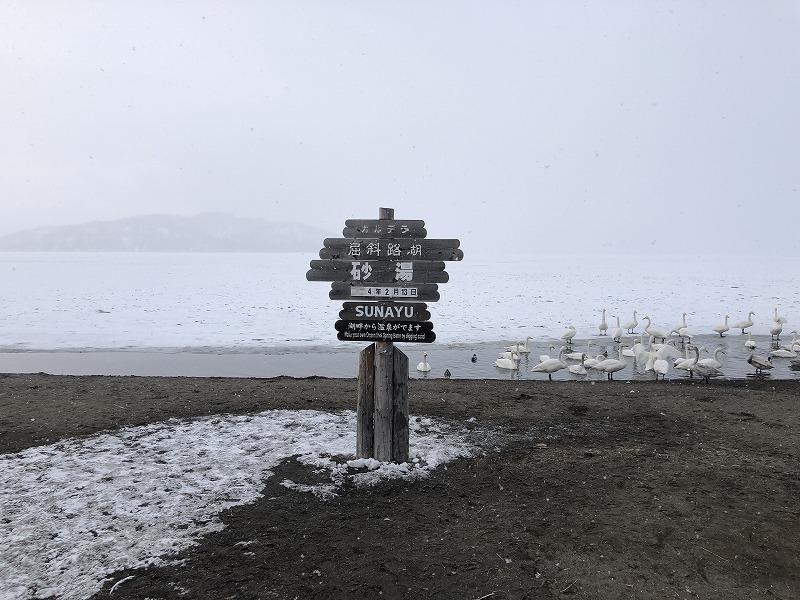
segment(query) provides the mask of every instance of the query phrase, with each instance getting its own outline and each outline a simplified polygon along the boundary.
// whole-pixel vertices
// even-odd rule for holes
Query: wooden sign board
[[[418,322],[430,320],[431,314],[427,309],[427,305],[421,302],[417,303],[405,302],[366,302],[343,302],[343,308],[339,314],[339,318],[344,320],[391,321],[413,321]]]
[[[404,282],[411,283],[447,283],[450,275],[444,271],[430,270],[424,269],[420,270],[412,268],[410,263],[401,262],[389,269],[374,269],[370,263],[376,261],[353,261],[350,270],[328,269],[312,269],[307,272],[306,279],[310,281],[353,282],[359,282],[365,285],[375,285]],[[393,265],[396,263],[382,263],[386,265]]]
[[[367,238],[361,239],[335,238],[326,238],[323,243],[324,247],[319,253],[320,259],[396,261],[407,260],[418,261],[424,260],[443,261],[461,261],[464,253],[459,249],[460,242],[456,239],[424,239],[420,238],[396,239]]]
[[[344,259],[310,260],[310,269],[324,269],[329,270],[333,269],[350,272],[353,268],[354,264],[358,263],[362,267],[368,264],[371,271],[395,271],[399,269],[411,269],[415,271],[444,271],[446,267],[445,261],[398,260],[391,261],[377,260],[368,260],[356,258],[357,259]]]
[[[382,238],[386,239],[399,238],[425,238],[427,234],[424,221],[420,220],[391,220],[347,219],[343,233],[344,238]]]
[[[440,297],[437,283],[413,283],[409,284],[399,283],[381,284],[372,286],[365,282],[356,283],[332,282],[329,298],[333,300],[350,300],[359,299],[363,300],[412,301],[433,302],[438,301]]]

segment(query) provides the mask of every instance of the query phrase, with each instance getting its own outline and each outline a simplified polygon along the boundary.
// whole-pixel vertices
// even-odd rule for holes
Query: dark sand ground
[[[349,488],[327,501],[278,485],[285,478],[308,483],[319,477],[289,458],[265,483],[263,499],[222,513],[226,528],[199,541],[176,565],[115,573],[112,582],[132,576],[113,591],[112,599],[399,598],[493,599],[518,598],[721,598],[800,598],[800,384],[794,380],[749,379],[706,383],[680,381],[555,382],[523,380],[412,380],[409,385],[410,412],[501,427],[505,433],[498,451],[438,468],[429,479],[412,483],[396,481],[365,489]],[[64,438],[177,417],[188,418],[217,413],[246,413],[275,408],[355,409],[355,379],[107,377],[27,375],[0,375],[0,452],[8,453]],[[110,582],[95,598],[109,598]]]

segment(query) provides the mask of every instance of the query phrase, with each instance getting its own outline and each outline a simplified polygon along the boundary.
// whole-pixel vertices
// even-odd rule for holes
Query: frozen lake
[[[315,254],[115,253],[0,253],[0,299],[5,310],[0,315],[0,372],[47,372],[61,374],[92,374],[254,376],[302,376],[356,377],[359,352],[367,342],[338,342],[334,328],[342,302],[328,299],[329,283],[308,282],[304,276]],[[786,318],[780,343],[788,343],[800,315],[800,278],[790,258],[724,257],[713,260],[669,255],[501,257],[471,256],[466,248],[465,261],[447,263],[450,282],[438,285],[442,300],[428,303],[437,338],[433,344],[398,344],[410,357],[412,376],[419,376],[414,368],[425,350],[433,367],[428,377],[441,377],[446,368],[456,377],[542,378],[529,370],[551,346],[561,347],[560,335],[572,324],[577,330],[572,347],[583,350],[591,338],[598,344],[590,351],[616,353],[616,345],[598,330],[604,308],[609,331],[616,327],[616,316],[624,326],[637,311],[636,335],[622,335],[629,345],[642,333],[649,315],[653,326],[667,333],[685,317],[696,343],[712,352],[718,345],[726,349],[725,377],[743,377],[752,373],[741,332],[732,330],[722,339],[711,330],[729,315],[729,325],[754,313],[751,332],[759,354],[768,355],[775,311]],[[531,353],[516,372],[497,370],[493,361],[504,347],[530,337]],[[776,358],[771,377],[797,378],[787,359]],[[652,372],[639,372],[632,365],[620,376],[650,378]],[[554,379],[575,378],[563,370]]]

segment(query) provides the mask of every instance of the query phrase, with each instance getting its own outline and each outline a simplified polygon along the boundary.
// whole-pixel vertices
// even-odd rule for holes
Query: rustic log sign
[[[463,256],[458,239],[428,239],[424,220],[394,220],[394,209],[380,208],[380,219],[346,219],[343,238],[325,238],[318,260],[311,260],[306,280],[331,282],[330,299],[345,301],[335,324],[338,340],[376,342],[361,352],[359,367],[359,385],[357,415],[357,457],[405,463],[408,459],[408,403],[407,399],[408,357],[393,346],[393,342],[432,343],[436,338],[426,302],[437,302],[440,298],[437,284],[448,282],[449,276],[445,270],[445,261],[461,261]]]

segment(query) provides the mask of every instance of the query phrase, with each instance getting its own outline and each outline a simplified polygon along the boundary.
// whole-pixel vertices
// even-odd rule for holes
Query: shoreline
[[[359,355],[368,342],[343,346],[309,345],[257,347],[251,346],[229,347],[203,346],[188,347],[31,349],[0,347],[0,373],[47,373],[57,375],[161,376],[216,377],[312,377],[348,378],[357,376]],[[530,372],[542,354],[555,354],[563,342],[531,340],[530,353],[522,355],[518,370],[499,369],[493,363],[508,343],[490,342],[447,344],[400,344],[396,346],[409,357],[409,378],[441,379],[448,369],[454,378],[547,380],[546,374]],[[706,348],[703,357],[710,357],[717,347],[725,350],[721,380],[752,378],[755,370],[745,360],[751,351],[744,347],[739,335],[722,338],[715,336],[696,336],[695,343]],[[591,338],[592,346],[584,339],[573,341],[570,351],[604,352],[611,357],[617,357],[618,347],[610,338]],[[770,379],[800,380],[800,368],[792,367],[788,358],[773,358],[774,367],[763,375]],[[649,380],[655,378],[655,374],[628,357],[628,367],[616,375],[614,379]],[[553,381],[605,381],[605,374],[590,370],[586,376],[573,375],[565,369],[553,374]],[[758,355],[767,356],[777,345],[765,336],[756,338]],[[415,368],[425,351],[432,369],[426,373],[419,373]],[[688,373],[670,368],[666,378],[670,380],[690,380]],[[685,353],[685,346],[675,342],[678,350]],[[474,353],[477,362],[470,361]],[[575,365],[579,361],[566,361]]]

